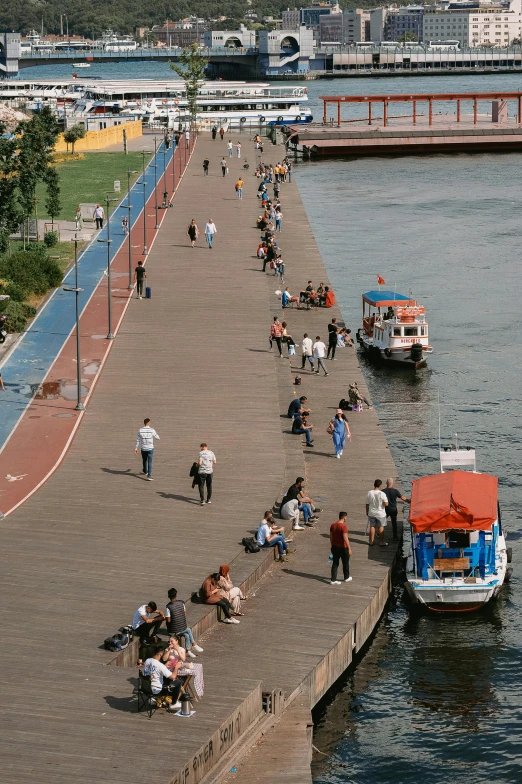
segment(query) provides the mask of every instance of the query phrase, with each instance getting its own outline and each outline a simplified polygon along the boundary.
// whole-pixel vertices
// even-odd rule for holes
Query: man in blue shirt
[[[307,396],[300,396],[302,397],[293,399],[289,405],[288,410],[288,417],[293,419],[299,414],[304,414],[308,415],[310,413],[310,409],[303,408],[307,401]]]
[[[386,516],[390,518],[392,524],[393,534],[393,539],[398,540],[397,523],[397,516],[398,512],[397,505],[397,501],[400,500],[405,503],[409,503],[410,499],[401,494],[402,493],[393,487],[394,481],[391,477],[386,480],[386,487],[383,491],[388,499],[388,505],[386,508]]]

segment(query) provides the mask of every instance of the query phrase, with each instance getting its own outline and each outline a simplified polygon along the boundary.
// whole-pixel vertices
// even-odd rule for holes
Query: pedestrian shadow
[[[159,491],[157,494],[166,499],[178,500],[183,501],[190,504],[196,505],[200,505],[200,501],[194,498],[186,497],[186,496],[163,492]]]
[[[281,570],[288,574],[295,576],[313,580],[318,581],[322,583],[329,583],[330,579],[326,577],[321,576],[314,574],[306,573],[297,571],[292,569],[285,568]]]
[[[124,470],[119,470],[103,467],[102,466],[101,470],[106,473],[114,475],[119,475],[132,477],[137,478],[141,478],[141,475],[134,470],[129,468]]]
[[[121,698],[115,697],[109,695],[104,697],[105,701],[110,708],[129,713],[137,713],[137,698],[136,694],[129,695],[131,696]]]
[[[271,350],[269,349],[262,349],[248,348],[247,350],[251,352],[258,353],[271,353]]]
[[[307,449],[307,454],[313,455],[322,456],[330,458],[334,458],[336,456],[332,454],[334,453],[326,453],[311,449]]]

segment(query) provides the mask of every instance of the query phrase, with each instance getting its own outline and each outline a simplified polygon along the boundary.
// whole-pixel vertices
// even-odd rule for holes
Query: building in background
[[[410,38],[410,40],[423,41],[423,18],[425,7],[418,4],[418,6],[411,6],[401,7],[387,15],[384,28],[384,41],[399,41]]]
[[[475,47],[480,46],[507,47],[514,41],[519,41],[522,33],[521,16],[521,0],[514,0],[509,7],[496,3],[483,3],[478,0],[468,3],[451,2],[444,9],[425,6],[423,18],[423,39],[425,43],[440,41],[458,41],[461,47]]]
[[[254,30],[248,30],[244,25],[240,25],[240,30],[233,30],[205,31],[204,36],[204,45],[211,48],[230,47],[255,48],[256,44],[256,34]]]
[[[292,9],[287,8],[287,9],[282,11],[282,28],[288,30],[292,30],[297,29],[300,25],[300,9],[296,8]]]

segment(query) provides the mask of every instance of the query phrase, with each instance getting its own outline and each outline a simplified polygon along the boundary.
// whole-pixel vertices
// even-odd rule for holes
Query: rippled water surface
[[[377,369],[362,360],[365,375],[407,493],[413,477],[438,470],[438,395],[440,403],[443,442],[449,443],[457,431],[462,444],[476,447],[479,469],[499,475],[501,504],[514,552],[515,577],[499,602],[481,614],[452,618],[410,617],[399,585],[368,652],[331,704],[320,712],[314,743],[325,755],[315,754],[314,784],[438,784],[445,782],[502,784],[522,781],[522,699],[520,545],[522,491],[520,457],[521,408],[520,249],[522,194],[518,183],[522,155],[508,154],[326,160],[299,164],[296,179],[345,319],[355,330],[360,324],[361,293],[375,287],[378,273],[392,289],[414,294],[427,309],[433,353],[428,369],[416,375]],[[385,92],[485,89],[475,76],[458,86],[455,79],[386,79]],[[381,92],[383,86],[339,83],[326,85],[329,93]],[[317,95],[327,91],[314,83],[310,93]],[[516,77],[510,77],[502,89],[510,89]]]
[[[356,330],[360,321],[361,293],[375,287],[377,273],[392,287],[414,294],[427,308],[433,349],[429,369],[416,375],[377,369],[363,362],[363,369],[407,493],[413,477],[438,470],[438,398],[440,394],[443,441],[450,442],[457,431],[463,444],[477,448],[479,470],[498,473],[503,516],[514,551],[514,579],[499,601],[483,613],[456,618],[410,617],[399,585],[366,655],[346,680],[341,691],[321,713],[314,743],[325,755],[315,755],[314,784],[509,784],[522,781],[521,555],[521,371],[520,330],[522,203],[522,154],[413,157],[310,162],[297,165],[297,182],[346,321]],[[465,76],[321,81],[307,84],[316,118],[323,113],[319,95],[466,91],[492,89],[519,90],[521,75]],[[168,64],[109,64],[93,65],[88,74],[110,78],[167,78]],[[22,78],[70,75],[70,66],[25,70]]]

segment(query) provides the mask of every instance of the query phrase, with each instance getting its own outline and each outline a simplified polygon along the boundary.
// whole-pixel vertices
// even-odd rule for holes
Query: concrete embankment
[[[304,373],[299,393],[307,395],[316,429],[315,448],[306,450],[283,416],[294,393],[293,373],[301,360],[281,360],[267,349],[271,314],[281,315],[276,278],[261,274],[256,257],[257,180],[248,171],[243,202],[237,200],[233,184],[243,161],[230,160],[230,176],[222,179],[219,163],[226,144],[201,137],[176,201],[147,260],[148,281],[154,290],[151,301],[132,301],[76,438],[59,471],[30,500],[4,521],[4,541],[0,556],[4,601],[1,621],[7,637],[19,643],[4,655],[4,698],[0,712],[7,727],[1,749],[5,784],[81,782],[143,784],[153,777],[176,784],[243,775],[240,758],[278,720],[282,738],[297,732],[302,753],[310,749],[309,711],[350,664],[375,627],[389,593],[395,546],[368,549],[365,537],[364,497],[376,478],[396,474],[375,411],[349,414],[352,439],[341,460],[334,460],[326,427],[352,379],[366,390],[354,351],[341,349],[328,377]],[[218,625],[213,609],[188,603],[189,622],[203,633],[205,694],[188,721],[158,710],[150,721],[136,710],[136,667],[106,667],[113,657],[97,647],[145,602],[153,599],[161,606],[171,585],[187,598],[220,563],[231,563],[233,580],[252,586],[239,627]],[[284,566],[271,562],[272,552],[245,556],[239,544],[298,474],[306,477],[306,489],[323,509],[318,527],[295,534],[296,551]],[[295,184],[282,186],[284,228],[280,238],[287,264],[287,283],[294,294],[310,280],[329,282]],[[343,507],[349,512],[353,583],[330,586],[328,527]],[[204,440],[217,454],[213,504],[201,508],[187,472]],[[133,456],[135,434],[144,417],[149,415],[161,438],[155,451],[154,484],[141,481],[139,460]],[[296,342],[306,333],[326,337],[328,320],[341,314],[335,309],[284,312]],[[184,233],[193,216],[202,230],[211,216],[219,229],[212,251],[200,240],[192,251]],[[246,756],[243,770],[253,763],[259,781],[279,781],[282,745],[272,754],[274,770]],[[310,769],[296,761],[284,780],[304,784]],[[38,646],[37,687],[18,673],[35,671],[35,640]],[[30,623],[20,625],[11,608],[30,614]],[[202,160],[210,157],[210,176],[203,179]],[[281,156],[281,148],[272,148],[265,158]],[[28,747],[35,763],[27,764]]]

